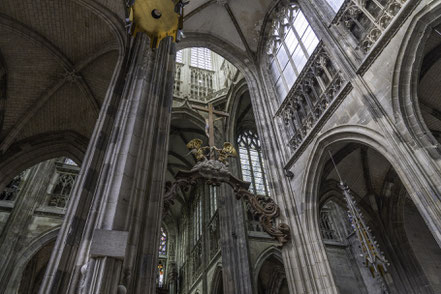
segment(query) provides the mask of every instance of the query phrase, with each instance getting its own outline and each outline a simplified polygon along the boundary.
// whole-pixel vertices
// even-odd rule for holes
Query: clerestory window
[[[270,56],[270,69],[273,80],[273,84],[276,90],[280,100],[284,99],[294,84],[297,78],[313,52],[319,43],[318,39],[304,15],[300,9],[296,4],[291,4],[280,11],[280,18],[272,24],[272,31],[268,43],[267,52]]]
[[[243,180],[251,183],[250,190],[252,192],[259,195],[265,195],[269,196],[269,191],[268,187],[267,180],[264,173],[264,167],[263,158],[262,158],[260,141],[256,133],[250,130],[248,130],[241,133],[238,137],[237,142],[239,150],[240,163],[242,175]]]
[[[176,57],[176,62],[179,63],[183,63],[183,50],[179,50],[178,52],[177,50]]]
[[[192,49],[191,47],[190,66],[195,67],[207,70],[212,70],[212,63],[211,52],[208,48],[194,47]]]

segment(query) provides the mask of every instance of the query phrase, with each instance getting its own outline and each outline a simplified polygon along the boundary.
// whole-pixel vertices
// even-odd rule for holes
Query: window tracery
[[[0,200],[13,201],[20,191],[22,186],[22,183],[28,171],[27,169],[16,176],[6,185],[5,189],[1,192],[0,196]]]
[[[237,141],[239,152],[240,163],[242,175],[243,180],[251,183],[250,188],[251,191],[256,194],[269,196],[269,191],[266,178],[264,172],[264,165],[261,152],[261,148],[260,141],[256,133],[250,130],[246,130],[239,135]]]
[[[380,0],[382,1],[372,0],[361,1],[355,0],[346,0],[342,6],[334,23],[341,24],[350,32],[361,48],[367,54],[373,46],[380,38],[389,26],[395,16],[396,16],[407,1],[408,0]]]
[[[191,58],[190,64],[192,67],[196,67],[202,69],[208,70],[212,70],[212,64],[211,51],[207,48],[198,47],[194,47],[192,48],[191,49]]]
[[[55,182],[49,196],[48,206],[51,206],[61,208],[65,208],[69,200],[70,194],[76,179],[77,175],[72,173],[67,172],[57,171],[55,177]]]
[[[165,256],[167,253],[167,234],[163,227],[161,227],[160,230],[160,238],[159,251],[159,255]]]
[[[280,9],[277,14],[276,20],[272,23],[271,30],[271,35],[267,44],[267,53],[270,57],[269,63],[271,75],[273,79],[273,84],[279,96],[280,100],[284,99],[290,90],[311,55],[319,43],[318,39],[298,5],[292,3]]]

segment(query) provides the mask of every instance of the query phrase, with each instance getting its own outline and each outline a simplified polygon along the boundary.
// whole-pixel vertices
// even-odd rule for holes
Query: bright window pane
[[[302,68],[304,67],[300,65],[304,64],[304,62],[303,60],[307,58],[305,57],[301,47],[298,47],[294,53],[292,57],[293,59],[293,61],[296,66],[299,72]]]
[[[243,180],[251,183],[250,190],[256,194],[263,195],[268,195],[268,189],[265,185],[265,176],[263,170],[263,163],[261,160],[261,155],[260,144],[259,140],[257,136],[254,132],[250,131],[246,131],[238,136],[239,154],[241,164],[242,176]]]
[[[191,66],[201,68],[201,69],[212,70],[212,68],[211,51],[207,48],[202,48],[195,47],[191,48],[191,59],[190,64]]]
[[[302,37],[305,31],[308,26],[308,23],[306,19],[303,14],[304,13],[298,13],[298,14],[295,21],[294,22],[294,27],[296,30],[299,36]]]
[[[276,90],[280,98],[283,99],[286,97],[287,93],[287,91],[284,85],[282,78],[279,78],[279,79],[276,84]]]
[[[297,76],[296,75],[292,66],[291,63],[288,63],[283,73],[284,76],[289,88],[291,88],[293,85],[295,81]]]
[[[280,100],[284,99],[296,80],[301,71],[307,62],[307,60],[312,54],[319,42],[315,34],[304,15],[297,7],[292,7],[292,17],[280,19],[278,23],[274,24],[276,28],[282,25],[287,25],[287,31],[285,34],[284,39],[278,47],[276,57],[272,61],[270,69],[275,82],[274,86]],[[272,42],[274,42],[273,38],[270,42]],[[272,43],[272,47],[276,45]]]
[[[290,29],[287,34],[285,40],[285,42],[290,52],[289,54],[292,54],[296,48],[298,44],[298,41],[293,32],[292,29]]]
[[[284,68],[289,61],[288,54],[287,55],[286,51],[283,46],[279,49],[279,50],[277,54],[277,59],[282,69],[283,68]]]
[[[338,12],[344,2],[344,0],[327,0],[330,5],[335,12]]]
[[[177,50],[176,57],[176,62],[183,63],[183,52],[184,51],[180,50],[178,52]]]

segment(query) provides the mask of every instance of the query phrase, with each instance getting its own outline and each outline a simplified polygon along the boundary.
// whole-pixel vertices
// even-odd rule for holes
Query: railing
[[[192,281],[195,281],[202,271],[202,236],[197,242],[193,249],[192,254]]]
[[[217,210],[214,215],[211,219],[208,225],[209,233],[209,259],[211,260],[216,254],[219,250],[220,248],[219,244],[220,236],[220,231],[219,216]]]
[[[287,134],[287,138],[288,144],[294,153],[298,152],[301,147],[305,145],[312,132],[318,128],[318,124],[323,123],[338,103],[342,99],[349,93],[350,88],[350,84],[344,80],[340,72],[333,63],[323,43],[320,43],[308,61],[299,77],[290,91],[287,97],[280,107],[276,114],[283,122],[285,129],[283,133]]]
[[[407,0],[346,0],[333,22],[335,24],[343,24],[352,34],[355,39],[359,42],[359,46],[365,53],[369,52],[372,47],[383,34],[390,24],[395,16],[397,15]]]

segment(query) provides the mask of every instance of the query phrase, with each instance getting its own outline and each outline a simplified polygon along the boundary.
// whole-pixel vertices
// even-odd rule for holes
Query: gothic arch
[[[320,185],[324,165],[328,158],[327,149],[337,143],[347,142],[348,143],[353,142],[370,148],[386,159],[396,173],[402,184],[417,208],[420,215],[433,235],[435,241],[440,243],[431,225],[430,219],[424,218],[424,211],[427,209],[412,187],[411,183],[412,171],[406,170],[402,162],[393,154],[387,148],[388,144],[382,136],[374,131],[365,127],[355,126],[342,126],[330,130],[319,136],[313,147],[308,159],[308,162],[303,179],[302,194],[306,197],[305,201],[306,207],[303,216],[305,223],[305,235],[312,243],[322,239],[319,228],[320,198]],[[329,273],[330,277],[332,272],[323,242],[319,242],[315,244],[320,248],[310,253],[314,255],[313,259],[326,261],[320,265],[322,271]],[[410,282],[412,284],[422,284],[417,282]],[[335,281],[331,281],[334,288],[335,286]],[[401,234],[398,230],[397,234]],[[408,283],[407,280],[403,283]],[[331,195],[328,199],[332,198]]]
[[[423,62],[425,45],[433,27],[441,24],[441,4],[438,2],[433,2],[428,4],[419,12],[414,16],[405,35],[400,48],[394,71],[392,93],[392,101],[393,111],[396,119],[402,127],[410,133],[406,138],[414,147],[425,150],[432,158],[441,159],[441,149],[432,147],[438,143],[425,123],[421,113],[417,92],[419,81],[420,72]]]
[[[219,263],[216,267],[216,268],[213,275],[210,294],[218,294],[223,293],[223,284],[222,267]]]
[[[6,292],[13,292],[17,291],[19,286],[22,275],[25,268],[28,263],[37,252],[42,248],[47,245],[51,242],[55,241],[58,235],[60,229],[61,228],[57,227],[45,233],[34,239],[34,241],[26,248],[21,251],[18,255],[17,262],[15,265],[14,270],[12,274],[6,289]]]
[[[247,79],[247,83],[250,76],[254,67],[253,62],[246,57],[243,53],[234,47],[218,38],[214,36],[206,34],[200,33],[186,33],[186,37],[180,42],[176,44],[177,50],[193,47],[204,47],[209,49],[218,54],[227,60],[242,72]]]
[[[253,269],[254,277],[253,281],[254,285],[254,290],[258,293],[259,289],[259,285],[260,275],[261,271],[265,265],[269,262],[274,263],[274,262],[278,263],[278,268],[274,268],[273,275],[269,285],[273,285],[271,294],[278,294],[281,287],[284,281],[286,282],[286,277],[282,255],[280,250],[273,246],[267,249],[261,253],[256,262],[254,266],[254,271]]]
[[[12,178],[22,171],[38,163],[52,158],[65,156],[70,158],[79,164],[81,163],[87,148],[88,140],[85,138],[73,132],[68,131],[62,132],[43,134],[23,140],[14,144],[6,153],[0,156],[0,189],[7,185]]]

